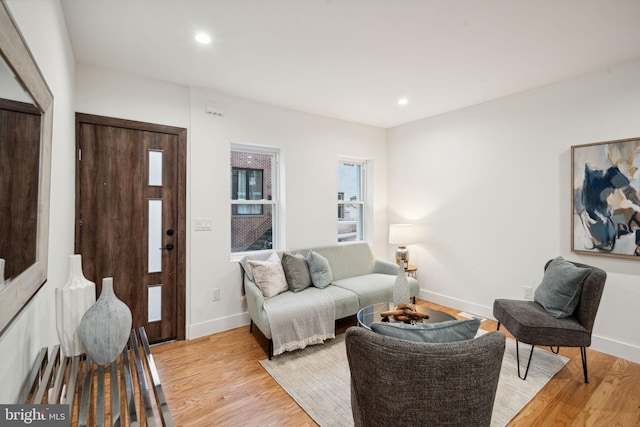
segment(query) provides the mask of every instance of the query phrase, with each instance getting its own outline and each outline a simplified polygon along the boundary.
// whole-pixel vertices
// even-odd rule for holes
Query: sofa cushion
[[[310,249],[327,259],[331,267],[332,275],[332,279],[336,280],[373,273],[375,264],[375,260],[369,244],[365,242],[357,242],[355,243],[346,243],[323,247],[317,247]]]
[[[310,250],[306,258],[308,264],[312,282],[315,287],[322,289],[331,283],[333,279],[331,268],[327,259],[321,255],[311,250]]]
[[[413,324],[379,322],[375,322],[371,325],[371,329],[375,332],[384,335],[406,340],[418,342],[437,343],[443,343],[461,341],[474,338],[480,325],[480,320],[475,318],[467,320],[452,320],[443,322],[412,325]]]
[[[332,284],[346,289],[358,295],[361,308],[376,303],[393,301],[393,286],[396,279],[396,274],[392,275],[379,273],[374,273],[338,280],[334,280]],[[408,278],[410,289],[410,296],[417,296],[419,292],[419,283],[413,278]]]
[[[356,315],[360,308],[358,296],[354,293],[350,291],[332,284],[325,287],[321,291],[328,293],[334,301],[335,309],[335,319],[341,319],[350,316]]]
[[[292,254],[288,252],[284,252],[282,259],[282,264],[289,290],[294,292],[298,292],[312,285],[308,264],[304,256],[300,253]]]
[[[256,284],[260,289],[265,298],[272,297],[280,293],[288,290],[288,285],[286,281],[282,265],[280,259],[276,253],[273,253],[267,260],[263,261],[249,260],[248,263],[252,271]]]
[[[586,268],[578,267],[558,256],[550,262],[544,274],[543,280],[534,293],[534,301],[543,306],[548,313],[557,318],[563,318],[572,315],[576,308],[579,302],[583,283],[586,278],[591,272],[591,268]]]

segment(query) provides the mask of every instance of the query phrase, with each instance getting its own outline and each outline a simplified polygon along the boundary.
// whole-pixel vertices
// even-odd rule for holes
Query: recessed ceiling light
[[[210,44],[212,40],[210,35],[209,35],[205,33],[198,33],[195,37],[196,41],[203,44]]]
[[[398,100],[398,104],[400,105],[404,105],[408,104],[408,99],[406,98],[401,98]]]

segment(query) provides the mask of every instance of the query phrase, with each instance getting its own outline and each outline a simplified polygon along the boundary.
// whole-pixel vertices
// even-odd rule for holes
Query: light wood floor
[[[266,358],[267,341],[257,329],[251,334],[248,326],[193,340],[162,344],[152,348],[153,353],[172,415],[177,426],[313,426],[317,425],[262,368],[258,361]],[[587,350],[590,384],[584,384],[579,349],[562,348],[560,354],[572,359],[512,421],[508,426],[640,426],[640,365],[591,350]],[[355,317],[338,322],[337,332],[342,333],[356,322]],[[418,303],[456,315],[459,311],[422,301]],[[497,322],[486,320],[481,327],[487,330],[495,330]]]

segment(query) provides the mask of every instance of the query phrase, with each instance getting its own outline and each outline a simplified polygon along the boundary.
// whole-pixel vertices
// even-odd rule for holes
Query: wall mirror
[[[52,120],[53,97],[4,1],[0,1],[0,332],[4,330],[47,280]]]

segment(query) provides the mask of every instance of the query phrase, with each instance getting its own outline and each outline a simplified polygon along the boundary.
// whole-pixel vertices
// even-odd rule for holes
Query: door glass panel
[[[148,154],[149,162],[149,168],[148,172],[149,180],[149,186],[162,186],[162,161],[163,155],[162,151],[154,150],[149,150]]]
[[[162,200],[154,199],[149,199],[148,244],[148,272],[151,273],[162,271]]]
[[[161,311],[162,289],[162,285],[152,286],[148,288],[148,322],[161,321]]]

